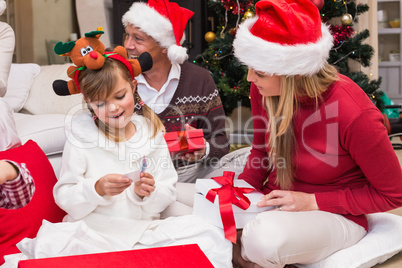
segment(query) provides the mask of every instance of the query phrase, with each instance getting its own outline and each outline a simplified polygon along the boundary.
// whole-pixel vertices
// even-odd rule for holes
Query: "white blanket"
[[[89,228],[84,221],[59,223],[54,224],[46,221],[44,221],[38,232],[37,237],[33,239],[25,238],[16,245],[22,253],[11,255],[5,257],[6,262],[1,268],[16,268],[19,260],[75,255],[148,248],[189,244],[197,243],[202,250],[215,267],[232,267],[231,263],[232,253],[232,244],[224,238],[223,230],[208,223],[200,217],[192,215],[187,216],[173,217],[163,220],[153,221],[134,247],[115,237],[95,231]]]

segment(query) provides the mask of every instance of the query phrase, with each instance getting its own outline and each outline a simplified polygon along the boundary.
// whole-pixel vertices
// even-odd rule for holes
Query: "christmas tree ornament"
[[[230,34],[234,37],[236,34],[237,28],[231,28],[229,31]]]
[[[346,13],[342,15],[341,20],[342,24],[345,25],[350,25],[352,23],[353,19],[353,17],[348,13]]]
[[[334,45],[337,46],[346,41],[353,35],[354,31],[352,27],[351,26],[341,25],[333,25],[329,27],[332,34],[334,37]]]
[[[316,7],[320,10],[323,8],[324,4],[324,0],[311,0]]]
[[[216,38],[216,34],[214,32],[210,31],[206,33],[204,37],[206,41],[206,42],[210,43],[214,41]]]
[[[247,10],[244,14],[242,18],[242,21],[246,20],[246,19],[254,17],[256,15],[249,9],[247,9]]]

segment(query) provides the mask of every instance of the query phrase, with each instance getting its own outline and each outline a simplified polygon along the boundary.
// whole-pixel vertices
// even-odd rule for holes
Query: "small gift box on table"
[[[77,255],[60,257],[26,260],[18,262],[18,268],[71,268],[69,267],[80,268],[118,267],[127,268],[152,268],[156,267],[177,268],[186,268],[191,267],[206,268],[213,268],[212,264],[201,250],[197,244],[190,244],[186,245],[163,247],[144,249],[91,254]]]
[[[260,200],[263,194],[255,189],[244,180],[234,180],[235,172],[224,172],[222,177],[214,177],[210,179],[197,179],[195,186],[197,190],[194,201],[193,214],[201,216],[214,225],[224,229],[226,238],[236,244],[236,230],[244,227],[247,223],[255,218],[258,213],[274,208],[272,207],[257,207],[257,204]]]
[[[165,133],[164,137],[168,146],[170,153],[191,153],[195,151],[203,149],[205,146],[203,137],[204,137],[202,129],[192,129],[185,131],[169,132]]]

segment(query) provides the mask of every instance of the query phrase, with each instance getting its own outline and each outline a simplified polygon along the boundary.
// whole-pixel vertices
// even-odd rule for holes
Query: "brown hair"
[[[297,145],[295,142],[293,124],[293,118],[295,110],[297,110],[297,97],[307,96],[311,98],[315,98],[317,106],[322,93],[334,82],[338,80],[337,69],[331,65],[326,64],[318,73],[310,76],[281,76],[280,91],[280,95],[271,97],[263,97],[263,103],[267,112],[269,120],[268,125],[267,132],[270,132],[268,136],[269,156],[271,160],[269,169],[276,168],[277,173],[276,184],[283,189],[291,189],[293,184],[293,154]]]
[[[96,115],[87,102],[107,99],[112,93],[117,83],[119,75],[125,80],[131,84],[132,84],[132,79],[130,73],[125,65],[119,61],[111,58],[106,58],[103,67],[97,70],[86,69],[80,72],[78,79],[79,85],[87,105],[93,116]],[[158,131],[166,131],[162,123],[158,117],[148,106],[144,104],[138,109],[137,113],[142,115],[150,121],[152,129],[152,134],[151,138],[154,138]],[[118,135],[112,132],[108,125],[106,125],[100,120],[94,117],[95,119],[95,123],[98,128],[107,138],[116,142],[121,141]],[[136,90],[134,94],[134,99],[137,107],[142,101]]]

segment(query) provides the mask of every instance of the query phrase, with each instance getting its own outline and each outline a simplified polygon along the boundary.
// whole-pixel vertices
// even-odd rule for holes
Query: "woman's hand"
[[[268,194],[262,197],[260,202],[257,203],[257,206],[260,207],[274,206],[277,210],[284,211],[306,211],[319,210],[314,194],[310,194],[301,192],[291,191],[277,190],[273,190]]]
[[[95,185],[95,189],[97,193],[101,196],[107,195],[112,196],[117,195],[121,193],[132,184],[132,180],[128,178],[123,177],[121,174],[107,174],[98,180]]]
[[[155,189],[155,181],[152,175],[148,173],[142,172],[140,175],[140,180],[134,183],[134,190],[137,195],[141,197],[149,196]]]

